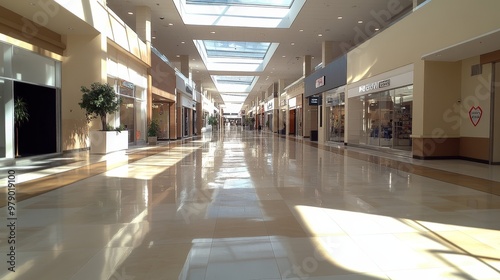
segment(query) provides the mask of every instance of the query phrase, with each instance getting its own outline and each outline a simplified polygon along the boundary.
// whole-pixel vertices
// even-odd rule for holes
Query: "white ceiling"
[[[303,76],[303,56],[308,55],[312,56],[312,68],[322,62],[322,42],[331,41],[346,44],[359,43],[360,33],[364,36],[377,34],[372,30],[375,26],[386,27],[387,23],[381,23],[380,19],[391,12],[395,7],[404,9],[404,13],[411,11],[414,0],[307,0],[289,29],[254,28],[192,25],[184,25],[180,16],[172,0],[107,0],[107,5],[135,31],[135,15],[129,15],[128,12],[135,12],[135,8],[139,6],[147,6],[151,8],[152,14],[152,35],[157,38],[152,40],[152,44],[170,60],[176,67],[180,69],[179,55],[187,55],[192,73],[192,78],[197,84],[210,91],[217,102],[222,102],[211,79],[211,75],[241,75],[241,72],[207,71],[192,40],[251,41],[280,43],[278,47],[264,71],[252,74],[260,77],[250,94],[252,98],[265,92],[271,85],[279,80],[284,80],[285,86],[290,84]],[[3,6],[30,19],[34,13],[33,7],[34,0],[8,0]],[[61,34],[76,33],[90,33],[81,23],[74,23],[75,27],[69,31],[66,26],[55,20],[48,23],[46,27]],[[334,51],[334,56],[342,55],[343,50],[337,47]],[[59,11],[55,17],[70,17],[63,11]],[[357,23],[360,19],[364,23]]]
[[[192,40],[250,41],[261,42],[277,42],[279,46],[264,71],[253,74],[260,77],[251,93],[252,97],[267,91],[269,86],[281,79],[288,85],[303,76],[303,58],[306,54],[314,57],[311,63],[313,67],[321,63],[322,57],[322,41],[347,42],[352,43],[357,30],[369,35],[373,32],[365,31],[367,24],[379,23],[372,14],[377,13],[387,13],[389,3],[394,3],[394,0],[307,0],[290,28],[282,29],[255,28],[191,25],[184,25],[173,1],[157,0],[107,0],[108,6],[131,27],[135,30],[135,15],[128,15],[129,11],[134,12],[136,6],[149,6],[152,11],[152,34],[157,38],[152,40],[152,44],[163,53],[180,69],[180,65],[178,55],[188,55],[193,80],[202,84],[203,88],[215,93],[215,87],[209,75],[248,75],[248,73],[230,72],[208,72]],[[412,7],[413,0],[399,0],[401,7]],[[223,101],[216,94],[212,94],[218,103]],[[337,50],[337,54],[341,54],[341,50]],[[362,25],[357,22],[363,20]],[[318,34],[324,35],[319,38]],[[336,18],[342,16],[341,20]]]

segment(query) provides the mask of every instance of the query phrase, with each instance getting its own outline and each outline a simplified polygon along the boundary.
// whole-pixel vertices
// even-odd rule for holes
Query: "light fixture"
[[[209,33],[214,34],[215,34],[215,31],[212,31]]]
[[[322,37],[323,35],[322,34],[318,34],[318,37]]]
[[[338,16],[338,17],[336,18],[340,20],[344,18],[342,16]]]
[[[301,29],[300,28],[299,32],[303,32],[305,30]]]
[[[360,24],[364,22],[361,20],[358,21],[359,25]]]
[[[294,43],[293,41],[291,44],[292,46],[296,44]]]
[[[175,25],[172,23],[167,24],[170,26],[171,26]]]
[[[185,42],[183,41],[181,41],[181,44],[185,44]]]
[[[133,12],[129,11],[128,13],[129,15],[133,15]]]
[[[152,36],[152,39],[156,39],[156,36]]]

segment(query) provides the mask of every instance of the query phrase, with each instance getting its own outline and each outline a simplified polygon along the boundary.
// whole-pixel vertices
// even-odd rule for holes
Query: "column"
[[[189,56],[187,55],[180,55],[180,63],[181,65],[180,70],[183,75],[187,78],[189,79]]]
[[[303,76],[305,77],[309,76],[312,72],[311,61],[312,59],[311,55],[305,55],[303,58]]]
[[[323,41],[322,44],[322,67],[324,67],[333,61],[334,57],[333,50],[334,43],[331,41]]]

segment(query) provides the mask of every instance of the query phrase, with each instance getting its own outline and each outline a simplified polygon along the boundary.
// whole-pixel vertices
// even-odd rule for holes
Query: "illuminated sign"
[[[367,84],[359,87],[359,92],[365,92],[375,90],[381,88],[389,87],[390,85],[390,79],[386,79],[388,80],[385,80],[377,82]]]
[[[325,85],[325,76],[323,76],[317,79],[316,80],[315,87],[318,88]]]

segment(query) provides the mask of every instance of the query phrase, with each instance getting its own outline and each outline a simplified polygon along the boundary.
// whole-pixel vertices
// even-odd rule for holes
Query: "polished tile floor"
[[[1,188],[0,279],[93,279],[131,280],[154,279],[207,280],[350,279],[500,279],[500,167],[462,161],[422,161],[354,148],[339,148],[270,133],[227,129],[221,132],[209,133],[190,141],[174,142],[154,147],[136,147],[124,153],[100,157],[79,153],[63,158],[12,167],[16,174],[16,207],[15,250],[11,250],[6,187]],[[9,271],[8,254],[15,251],[15,272]],[[2,169],[2,181],[7,182],[8,169]],[[45,163],[59,160],[61,164]]]

